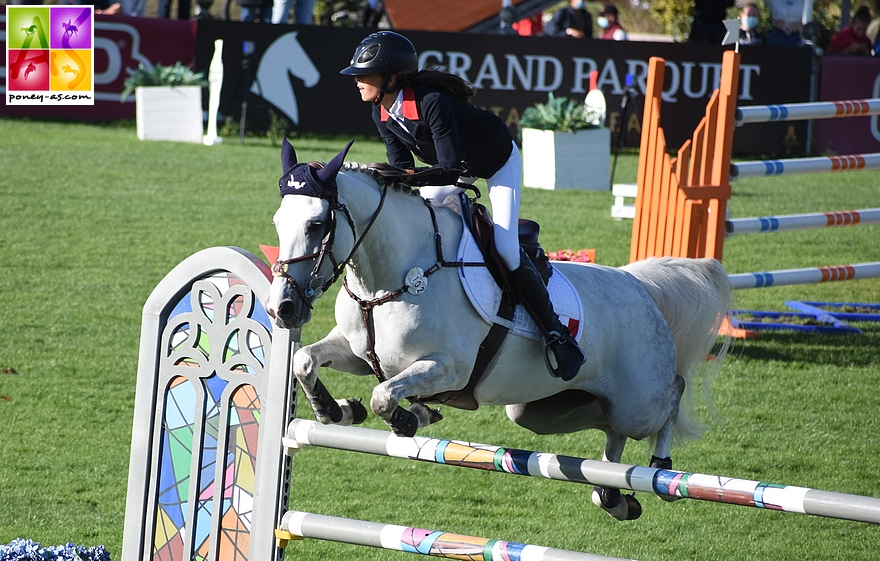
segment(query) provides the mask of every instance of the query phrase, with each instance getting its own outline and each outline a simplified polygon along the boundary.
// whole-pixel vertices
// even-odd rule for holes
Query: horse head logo
[[[320,78],[320,73],[297,39],[298,32],[291,32],[281,36],[268,47],[260,60],[255,81],[251,88],[251,92],[260,96],[283,112],[295,124],[299,124],[299,109],[290,77],[300,78],[306,87],[310,88],[316,85]]]

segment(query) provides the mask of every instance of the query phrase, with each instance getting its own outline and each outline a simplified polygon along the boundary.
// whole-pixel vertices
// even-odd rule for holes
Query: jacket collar
[[[417,106],[414,89],[407,87],[401,91],[402,96],[401,105],[403,117],[408,120],[414,121],[419,120],[419,118]],[[384,106],[380,106],[381,120],[383,122],[388,121],[389,115]]]

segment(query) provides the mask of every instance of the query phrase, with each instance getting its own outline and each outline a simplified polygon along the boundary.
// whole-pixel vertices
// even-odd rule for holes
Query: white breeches
[[[489,191],[489,198],[491,202],[491,211],[496,250],[509,271],[513,271],[520,266],[520,248],[518,230],[519,213],[521,200],[522,174],[522,158],[517,146],[512,141],[512,150],[509,159],[494,175],[486,179]],[[462,177],[461,182],[472,183],[477,179],[472,177]]]
[[[494,225],[495,246],[503,262],[511,272],[520,266],[520,250],[518,228],[522,180],[522,159],[516,143],[512,143],[512,150],[508,161],[493,175],[486,179],[491,203],[491,213]],[[429,187],[419,187],[422,197],[442,202],[451,194],[462,190],[453,186]],[[460,182],[472,184],[476,181],[477,177],[461,177]]]

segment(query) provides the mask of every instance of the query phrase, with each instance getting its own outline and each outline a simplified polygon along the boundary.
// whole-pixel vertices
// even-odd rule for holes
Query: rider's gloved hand
[[[446,165],[438,165],[427,167],[416,168],[415,170],[398,168],[385,163],[370,163],[369,167],[375,169],[381,176],[401,181],[411,186],[444,185],[454,185],[464,170]]]

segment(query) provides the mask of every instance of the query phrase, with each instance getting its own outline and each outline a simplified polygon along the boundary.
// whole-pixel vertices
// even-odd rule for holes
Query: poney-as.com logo
[[[90,5],[70,6],[7,6],[6,15],[6,101],[7,105],[94,105],[94,100],[94,7]]]

